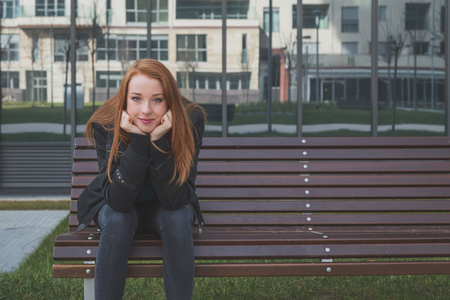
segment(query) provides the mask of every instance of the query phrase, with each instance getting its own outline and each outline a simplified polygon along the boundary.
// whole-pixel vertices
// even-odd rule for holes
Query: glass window
[[[429,3],[406,3],[405,12],[405,30],[423,30],[428,29],[427,15],[429,15],[430,5]]]
[[[168,0],[152,0],[152,23],[167,23],[168,21]]]
[[[319,29],[328,28],[329,24],[328,23],[328,5],[303,5],[303,28],[308,29],[316,29],[316,14],[320,15],[319,16]],[[293,28],[297,28],[296,20],[297,10],[297,5],[293,5]]]
[[[117,58],[116,40],[116,36],[109,36],[108,40],[107,38],[102,39],[98,42],[97,55],[97,59],[98,61],[105,60],[116,60]]]
[[[279,32],[279,8],[274,8],[276,7],[272,8],[272,32]],[[264,8],[264,28],[265,32],[269,32],[269,8]]]
[[[195,1],[191,0],[177,0],[176,3],[176,19],[222,19],[222,5],[221,0],[217,0],[203,1],[199,0]],[[249,1],[227,1],[227,19],[247,19],[249,7]]]
[[[70,40],[68,34],[55,34],[54,39],[54,62],[65,62],[67,57],[70,53]],[[88,39],[85,37],[79,37],[78,40],[78,48],[76,49],[77,61],[88,61],[89,55]]]
[[[14,35],[2,34],[1,37],[1,45],[2,57],[2,61],[18,61],[19,59],[19,35]]]
[[[184,74],[180,71],[177,75],[177,80],[180,88],[190,88],[212,90],[220,90],[221,73],[193,72],[189,73],[188,82],[183,79]],[[227,75],[227,85],[228,89],[233,90],[241,90],[249,88],[250,78],[251,76],[249,72],[243,72],[241,73],[231,73]]]
[[[47,100],[47,78],[46,71],[40,71],[34,70],[36,71],[26,71],[27,87],[26,92],[27,90],[27,97],[28,101],[37,102],[43,102]]]
[[[415,53],[415,54],[422,55],[428,55],[429,43],[427,42],[414,42],[413,45],[413,49]]]
[[[1,18],[16,18],[20,16],[20,10],[19,1],[17,0],[1,0],[0,3],[0,10]]]
[[[387,19],[387,6],[380,6],[379,9],[379,20],[382,21],[386,21]]]
[[[342,42],[342,54],[357,54],[358,52],[358,42]]]
[[[206,62],[207,60],[206,35],[177,35],[177,61],[202,61]]]
[[[146,1],[144,0],[127,0],[126,3],[126,21],[129,23],[142,23],[146,22]]]
[[[64,16],[65,14],[65,0],[36,0],[35,10],[36,16]]]
[[[5,88],[14,89],[18,89],[19,87],[19,72],[10,72],[4,71],[1,73],[2,77],[2,88],[7,89]]]
[[[109,74],[109,87],[114,88],[118,88],[120,85],[123,76],[120,71],[110,71]],[[107,71],[97,71],[96,74],[96,87],[100,88],[104,88],[107,87],[108,73]]]
[[[168,44],[168,36],[166,35],[152,35],[152,50],[151,57],[154,59],[162,61],[167,61],[168,59],[168,51],[169,53]]]
[[[358,7],[343,7],[342,10],[342,32],[358,32],[359,28],[359,26]]]

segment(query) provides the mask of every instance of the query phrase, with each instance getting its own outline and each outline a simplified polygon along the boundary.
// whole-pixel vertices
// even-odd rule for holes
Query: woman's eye
[[[160,98],[156,98],[155,97],[154,102],[159,103],[163,101],[164,100]]]
[[[132,97],[131,99],[134,101],[138,101],[141,99],[138,97]]]

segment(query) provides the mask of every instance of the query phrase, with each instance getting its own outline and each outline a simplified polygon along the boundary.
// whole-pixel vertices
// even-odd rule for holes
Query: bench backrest
[[[427,230],[431,225],[434,230],[450,230],[450,137],[307,138],[271,138],[204,138],[198,166],[197,191],[205,217],[206,230],[257,230],[269,228],[275,230],[295,229],[302,230],[356,230],[364,228],[386,228],[402,230]],[[71,211],[75,214],[77,210],[76,201],[82,191],[96,175],[98,171],[95,151],[84,138],[77,138],[75,142],[72,185],[72,200]],[[76,216],[72,215],[70,221],[70,231],[75,231],[77,224]]]

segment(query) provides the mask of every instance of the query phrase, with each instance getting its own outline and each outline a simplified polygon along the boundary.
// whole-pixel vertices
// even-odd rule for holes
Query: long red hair
[[[118,156],[118,151],[120,143],[129,144],[130,140],[128,135],[120,126],[122,111],[127,109],[126,105],[128,84],[131,78],[137,74],[143,74],[149,77],[160,81],[163,89],[164,97],[166,99],[168,107],[172,112],[172,129],[169,133],[170,150],[169,154],[173,156],[175,167],[172,180],[176,179],[176,183],[180,185],[187,181],[195,153],[195,145],[192,131],[193,125],[188,115],[188,112],[199,109],[205,115],[203,109],[198,105],[192,102],[183,101],[176,81],[171,73],[163,63],[153,59],[141,59],[134,62],[124,76],[120,85],[118,93],[103,104],[91,117],[87,123],[85,132],[91,143],[93,139],[93,123],[101,125],[106,130],[113,130],[114,137],[107,169],[109,179],[111,182],[111,167],[115,157]]]

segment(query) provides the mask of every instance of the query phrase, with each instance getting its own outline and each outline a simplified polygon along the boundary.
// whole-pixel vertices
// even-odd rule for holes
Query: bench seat
[[[195,272],[197,277],[266,276],[450,274],[450,137],[336,138],[204,138],[198,166],[197,191],[206,222],[201,234],[194,228],[194,250],[197,262]],[[90,147],[85,138],[77,138],[74,151],[71,213],[67,232],[55,239],[53,277],[92,278],[100,233],[93,223],[81,233],[77,233],[77,198],[98,172],[95,150]],[[157,235],[136,235],[130,253],[128,271],[128,277],[162,277],[162,258],[161,243]]]

